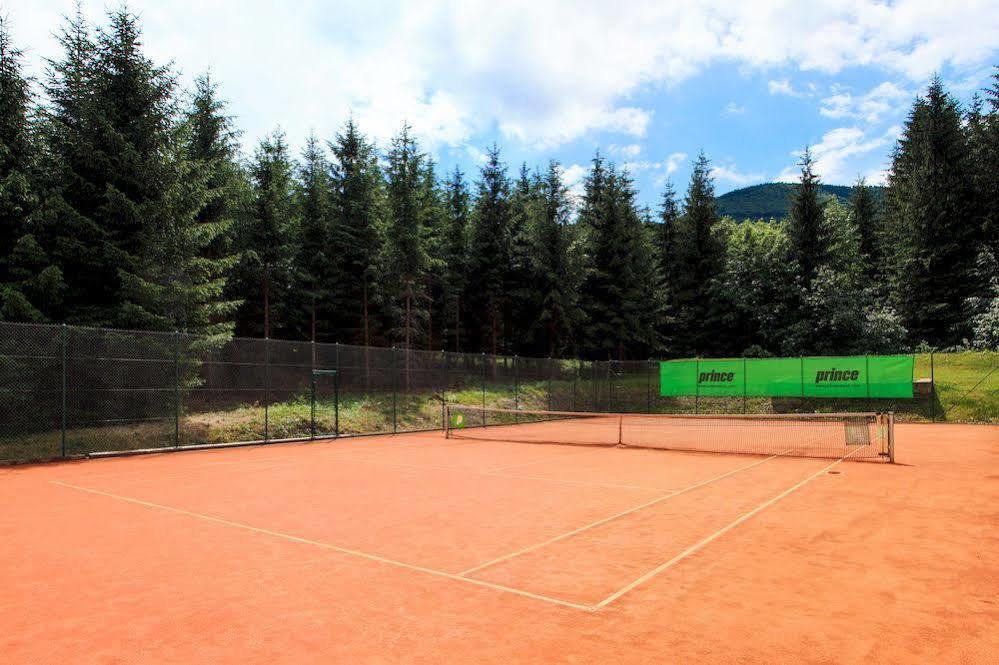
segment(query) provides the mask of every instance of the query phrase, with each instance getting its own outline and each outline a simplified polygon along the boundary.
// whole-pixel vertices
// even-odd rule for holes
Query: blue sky
[[[382,147],[405,119],[441,166],[475,172],[487,146],[498,142],[512,173],[523,160],[533,168],[553,158],[563,163],[567,183],[575,189],[596,149],[633,173],[643,203],[655,204],[667,176],[683,191],[693,159],[702,148],[712,161],[719,193],[758,182],[793,178],[799,150],[811,145],[824,181],[847,185],[859,175],[880,183],[907,108],[936,71],[962,102],[987,83],[994,64],[999,64],[999,15],[994,0],[872,2],[867,0],[586,2],[502,1],[316,2],[134,0],[128,4],[141,17],[148,53],[158,62],[172,61],[185,86],[199,73],[210,69],[236,116],[247,151],[266,133],[280,125],[297,154],[309,130],[330,138],[350,111]],[[71,0],[35,0],[0,4],[10,18],[16,43],[27,51],[30,73],[41,75],[44,58],[59,55],[53,34],[72,5]],[[90,20],[103,22],[104,2],[83,2]]]

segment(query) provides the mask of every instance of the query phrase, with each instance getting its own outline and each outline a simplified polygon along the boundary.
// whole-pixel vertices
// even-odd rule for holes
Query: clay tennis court
[[[898,425],[893,464],[839,457],[727,454],[603,446],[539,445],[487,439],[445,438],[441,432],[171,453],[1,469],[0,642],[4,662],[228,662],[896,662],[994,662],[999,643],[999,426]]]

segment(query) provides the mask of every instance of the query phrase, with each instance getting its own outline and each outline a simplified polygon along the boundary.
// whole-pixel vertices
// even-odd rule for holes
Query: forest
[[[937,78],[914,100],[893,153],[883,194],[858,179],[845,201],[827,197],[806,147],[784,218],[750,221],[720,214],[708,156],[699,154],[685,188],[666,183],[656,210],[641,206],[630,173],[598,153],[592,158],[581,198],[570,195],[559,163],[508,166],[496,144],[477,173],[441,172],[405,122],[387,145],[376,145],[349,116],[334,136],[312,136],[298,150],[278,130],[260,139],[250,156],[242,154],[236,116],[208,73],[186,91],[172,66],[155,62],[144,52],[140,21],[123,6],[94,26],[78,9],[56,32],[62,50],[36,81],[25,75],[25,54],[9,19],[0,24],[0,320],[187,332],[226,339],[235,335],[441,350],[602,359],[665,357],[873,353],[934,348],[997,348],[999,337],[999,68],[989,87],[963,104]]]

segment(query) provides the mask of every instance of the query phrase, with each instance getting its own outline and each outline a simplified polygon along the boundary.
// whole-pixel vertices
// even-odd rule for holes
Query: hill
[[[748,219],[766,219],[786,217],[793,184],[787,183],[764,183],[731,191],[716,198],[719,214],[730,216],[737,220]],[[848,186],[822,184],[822,192],[845,203],[848,199],[852,188]],[[873,185],[877,198],[883,196],[884,187]]]

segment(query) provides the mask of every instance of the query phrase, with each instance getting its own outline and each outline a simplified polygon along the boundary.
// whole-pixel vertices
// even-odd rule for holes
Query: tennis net
[[[445,433],[448,438],[506,442],[629,447],[758,455],[777,455],[894,461],[894,419],[891,413],[778,414],[720,415],[605,413],[511,409],[449,404],[445,413]]]

